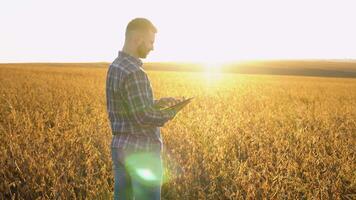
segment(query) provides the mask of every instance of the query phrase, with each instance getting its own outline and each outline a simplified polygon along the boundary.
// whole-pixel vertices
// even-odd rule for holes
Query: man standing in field
[[[114,169],[115,180],[114,189],[114,199],[133,199],[137,200],[146,199],[160,199],[161,194],[162,174],[162,165],[161,156],[162,142],[160,134],[160,128],[168,121],[174,118],[177,111],[160,111],[159,107],[175,104],[180,101],[174,98],[163,98],[158,100],[154,100],[151,85],[147,75],[142,68],[142,62],[139,58],[145,58],[153,48],[155,37],[156,29],[152,23],[148,20],[143,18],[136,18],[129,22],[126,28],[124,48],[119,53],[117,58],[112,62],[107,72],[106,87],[107,109],[113,136],[111,146]]]

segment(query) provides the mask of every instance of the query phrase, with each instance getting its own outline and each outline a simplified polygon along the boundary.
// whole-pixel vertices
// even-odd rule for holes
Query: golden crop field
[[[167,96],[195,96],[193,102],[189,105],[162,129],[164,144],[165,179],[161,198],[177,200],[200,199],[356,199],[356,79],[303,77],[289,76],[224,74],[184,72],[170,72],[148,71],[156,98]],[[107,68],[98,68],[74,66],[56,66],[58,67],[9,65],[0,67],[0,199],[111,199],[114,186],[110,150],[111,134],[106,111],[105,82]]]

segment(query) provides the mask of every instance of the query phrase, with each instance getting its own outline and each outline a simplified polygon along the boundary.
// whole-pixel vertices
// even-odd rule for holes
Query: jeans
[[[146,199],[153,200],[159,200],[161,195],[161,190],[163,171],[161,155],[161,151],[145,152],[132,152],[118,148],[111,148],[112,158],[113,163],[114,167],[114,200],[129,200],[133,199],[138,200],[142,200]]]

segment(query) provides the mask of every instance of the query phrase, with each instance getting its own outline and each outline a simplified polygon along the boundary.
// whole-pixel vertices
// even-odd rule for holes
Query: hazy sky
[[[297,0],[293,1],[285,0],[230,0],[203,1],[191,0],[99,0],[2,0],[0,5],[0,62],[82,62],[103,61],[110,62],[116,57],[124,42],[124,34],[127,23],[135,17],[145,17],[150,19],[158,29],[154,51],[150,53],[146,61],[202,61],[206,62],[229,61],[243,59],[271,59],[318,58],[347,59],[356,58],[356,30],[355,26],[356,14],[356,2],[343,0]]]

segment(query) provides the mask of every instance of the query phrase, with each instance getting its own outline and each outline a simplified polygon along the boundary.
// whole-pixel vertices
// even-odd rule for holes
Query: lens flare
[[[139,177],[140,175],[140,178],[148,181],[153,181],[157,180],[157,176],[153,173],[152,172],[150,169],[136,169],[136,173]]]

